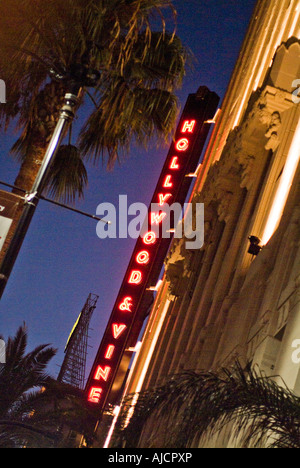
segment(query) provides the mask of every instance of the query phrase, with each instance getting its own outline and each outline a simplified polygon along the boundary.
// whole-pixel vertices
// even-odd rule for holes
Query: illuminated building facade
[[[154,387],[173,375],[186,370],[216,370],[237,360],[256,364],[269,375],[280,375],[290,389],[300,395],[300,354],[297,350],[300,346],[300,95],[300,0],[259,0],[252,18],[197,179],[190,202],[205,204],[205,243],[201,250],[186,250],[185,239],[174,239],[165,262],[165,273],[127,383],[126,394],[136,393]],[[212,446],[218,445],[218,441],[211,441]]]

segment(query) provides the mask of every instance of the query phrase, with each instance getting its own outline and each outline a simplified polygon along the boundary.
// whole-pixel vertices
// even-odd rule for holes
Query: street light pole
[[[65,102],[61,109],[58,121],[52,137],[47,149],[44,159],[30,193],[26,194],[24,198],[24,208],[13,237],[0,267],[0,299],[2,296],[25,237],[38,203],[46,184],[51,167],[61,143],[68,129],[74,118],[80,101],[79,97],[81,90],[81,86],[75,86],[71,93],[65,94]]]

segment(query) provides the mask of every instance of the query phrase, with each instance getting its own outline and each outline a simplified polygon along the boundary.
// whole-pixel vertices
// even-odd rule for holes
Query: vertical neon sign
[[[179,123],[174,141],[171,146],[154,194],[151,204],[158,204],[162,211],[155,213],[149,208],[148,218],[149,230],[138,239],[113,310],[97,354],[92,370],[88,379],[85,392],[87,400],[98,408],[104,409],[106,404],[116,402],[121,390],[125,375],[129,365],[131,356],[128,351],[129,347],[134,347],[143,324],[144,319],[151,303],[153,293],[149,291],[150,287],[157,283],[172,237],[164,238],[157,234],[157,226],[161,226],[166,214],[163,210],[166,204],[180,203],[183,207],[192,181],[185,175],[196,170],[210,126],[206,121],[213,118],[217,109],[219,97],[203,86],[197,94],[190,95]]]

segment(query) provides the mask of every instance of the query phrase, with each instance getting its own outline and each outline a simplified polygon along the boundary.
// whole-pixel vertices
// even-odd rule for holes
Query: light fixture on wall
[[[257,237],[252,235],[248,237],[248,238],[250,242],[250,246],[248,252],[248,253],[254,255],[252,256],[257,256],[260,252],[262,248],[261,244],[261,240]]]

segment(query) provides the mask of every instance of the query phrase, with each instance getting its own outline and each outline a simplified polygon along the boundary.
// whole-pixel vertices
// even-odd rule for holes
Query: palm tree
[[[132,140],[146,145],[153,136],[167,137],[173,129],[177,114],[177,101],[173,90],[180,85],[185,70],[186,52],[177,36],[167,32],[162,10],[167,7],[175,14],[170,0],[63,0],[35,0],[0,0],[0,74],[8,89],[7,104],[0,106],[0,123],[5,129],[14,120],[22,133],[12,149],[22,162],[21,168],[15,182],[16,192],[24,197],[24,190],[30,197],[30,203],[20,204],[0,255],[0,298],[4,290],[32,218],[40,196],[45,188],[55,197],[70,202],[82,196],[88,180],[83,158],[95,160],[107,158],[109,167],[127,150]],[[81,104],[86,94],[91,97],[95,107],[81,128],[77,147],[71,144],[71,139],[59,149],[61,139],[55,146],[57,122],[66,119],[67,112],[59,112],[68,95],[77,95]],[[63,129],[59,134],[63,136],[70,123],[65,121]],[[93,97],[88,90],[91,86],[94,90]],[[160,21],[160,29],[157,25],[158,17]]]
[[[65,95],[75,85],[83,85],[82,103],[84,94],[89,94],[95,107],[82,126],[77,146],[72,145],[71,140],[60,150],[47,186],[52,195],[72,202],[76,195],[81,196],[87,183],[87,174],[82,158],[90,158],[95,161],[105,156],[110,166],[127,150],[132,139],[144,145],[154,136],[167,137],[173,129],[177,114],[177,101],[173,92],[180,84],[184,73],[186,53],[177,35],[167,32],[163,11],[167,8],[175,14],[170,0],[63,0],[54,0],[47,2],[40,0],[1,0],[0,5],[0,77],[5,80],[7,89],[7,104],[0,107],[0,122],[5,129],[13,120],[22,133],[11,150],[20,158],[22,165],[15,182],[16,186],[29,192],[36,177],[57,120]],[[93,97],[88,89],[93,86]]]
[[[300,448],[300,398],[283,385],[276,383],[273,377],[267,376],[249,365],[244,368],[238,362],[230,369],[223,369],[219,372],[186,372],[171,379],[164,385],[158,388],[144,392],[134,398],[129,396],[123,407],[114,442],[115,446],[138,447],[160,447],[187,448],[199,443],[199,439],[205,444],[212,436],[224,434],[240,447]],[[134,412],[128,425],[128,411],[132,411],[132,401],[137,402],[134,408]]]
[[[86,435],[87,438],[91,437],[90,420],[90,415],[85,407],[81,392],[71,386],[59,383],[50,377],[45,371],[49,361],[56,355],[56,350],[47,345],[38,346],[31,352],[26,354],[27,341],[27,332],[25,325],[18,329],[15,337],[8,339],[6,347],[6,363],[0,367],[0,448],[22,447],[25,443],[26,447],[59,447],[64,445],[63,429],[67,427]]]

